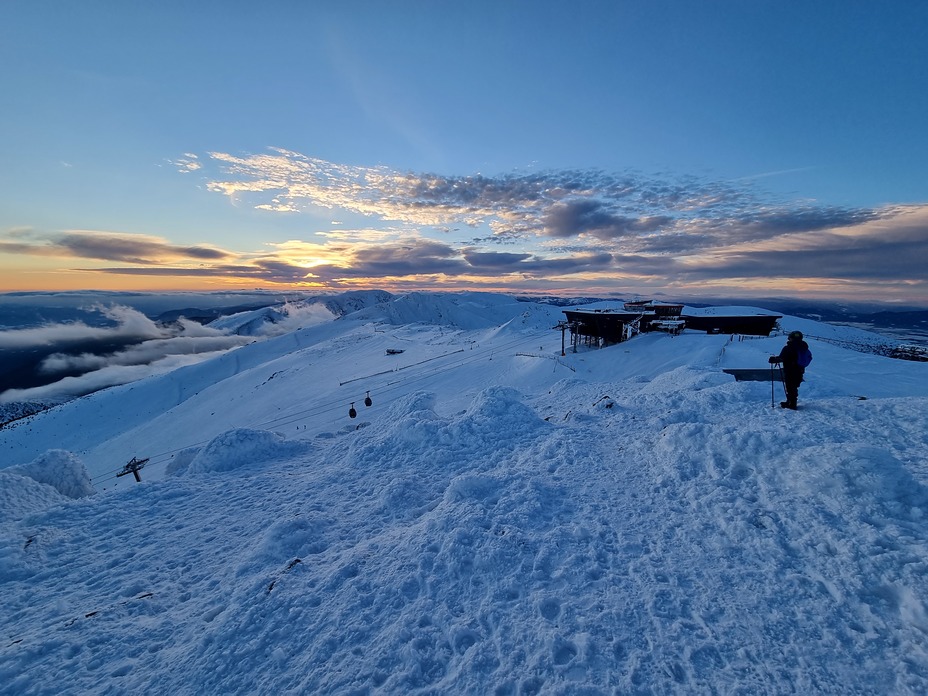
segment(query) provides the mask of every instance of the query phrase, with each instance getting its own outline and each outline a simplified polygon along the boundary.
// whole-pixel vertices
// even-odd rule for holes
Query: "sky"
[[[181,2],[137,3],[10,1],[0,7],[0,291],[305,289],[473,290],[574,295],[793,296],[928,304],[928,5],[920,0],[878,3],[856,0],[585,2]]]

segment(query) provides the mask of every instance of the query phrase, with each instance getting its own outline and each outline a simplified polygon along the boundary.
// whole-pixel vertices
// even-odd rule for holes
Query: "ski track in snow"
[[[461,409],[446,410],[439,394],[425,387],[398,396],[361,426],[290,444],[244,429],[214,441],[184,472],[110,494],[76,500],[0,525],[3,633],[0,648],[0,692],[12,694],[110,693],[173,694],[626,694],[918,694],[928,692],[928,477],[925,396],[857,400],[844,394],[802,398],[827,386],[804,386],[798,413],[771,409],[769,384],[735,383],[705,359],[636,379],[591,379],[609,351],[570,357],[579,370],[530,379],[531,388],[481,387]],[[513,374],[548,361],[506,358]],[[360,345],[349,335],[341,349]],[[268,365],[265,382],[281,365]],[[461,334],[445,337],[457,348]]]

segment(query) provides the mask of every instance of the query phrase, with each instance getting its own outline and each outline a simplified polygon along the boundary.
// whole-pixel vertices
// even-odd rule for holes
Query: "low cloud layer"
[[[58,401],[88,394],[103,388],[124,384],[210,359],[231,350],[253,342],[333,320],[334,316],[323,303],[295,301],[225,316],[207,325],[183,318],[167,324],[155,323],[136,309],[118,305],[90,307],[110,322],[109,326],[90,326],[83,322],[56,323],[37,328],[0,331],[0,351],[43,352],[47,354],[36,367],[35,372],[46,384],[17,389],[8,389],[0,394],[0,403],[41,400]],[[128,344],[116,350],[102,349],[115,343]]]
[[[58,401],[86,395],[104,388],[125,384],[154,375],[163,374],[183,366],[196,363],[222,354],[225,350],[212,353],[172,355],[165,356],[151,363],[135,365],[106,365],[78,376],[67,376],[53,383],[26,389],[11,389],[0,394],[0,403],[39,401]]]
[[[53,324],[38,328],[0,331],[0,350],[52,349],[60,346],[61,350],[48,354],[38,367],[39,374],[52,379],[50,383],[23,389],[9,389],[0,394],[0,402],[65,399],[90,393],[102,388],[128,383],[151,375],[162,374],[184,365],[197,363],[253,341],[253,337],[234,335],[183,319],[168,325],[156,324],[135,309],[122,306],[100,307],[96,309],[112,322],[111,326],[96,327],[80,322]],[[119,342],[132,344],[118,350],[106,352],[65,352],[65,346],[86,345],[99,347]]]
[[[123,306],[106,306],[98,305],[92,308],[114,323],[110,326],[92,326],[80,321],[51,324],[41,327],[0,331],[0,349],[16,349],[86,341],[106,342],[133,339],[144,340],[166,338],[170,332],[164,327],[158,325],[143,314],[132,308]]]

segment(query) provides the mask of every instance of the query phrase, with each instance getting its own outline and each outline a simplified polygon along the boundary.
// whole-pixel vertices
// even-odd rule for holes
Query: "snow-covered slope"
[[[771,408],[771,383],[734,382],[724,367],[764,367],[784,338],[647,334],[608,349],[561,353],[560,309],[497,296],[413,294],[384,302],[159,377],[93,394],[0,431],[2,464],[25,465],[49,449],[69,450],[82,460],[100,494],[73,500],[17,469],[3,475],[5,491],[23,490],[0,524],[0,693],[474,693],[485,694],[738,693],[925,693],[928,688],[928,426],[928,364],[892,360],[841,348],[842,329],[785,316],[782,325],[805,331],[815,356],[795,412]],[[151,457],[139,483],[113,474],[132,457]]]
[[[345,293],[330,297],[324,296],[291,301],[279,306],[273,306],[227,315],[210,322],[209,327],[228,333],[249,336],[277,336],[297,329],[324,323],[338,317],[380,304],[389,302],[393,296],[383,291],[359,291]]]

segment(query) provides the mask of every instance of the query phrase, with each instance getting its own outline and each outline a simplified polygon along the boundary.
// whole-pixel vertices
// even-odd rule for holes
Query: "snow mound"
[[[433,409],[437,400],[433,393],[417,392],[398,400],[383,423],[360,431],[349,449],[348,465],[356,471],[381,472],[388,469],[410,469],[416,472],[415,476],[398,478],[382,493],[383,510],[415,510],[417,515],[429,504],[441,482],[461,471],[474,458],[489,466],[498,459],[507,456],[552,427],[521,401],[518,391],[504,387],[492,387],[479,393],[469,408],[450,418],[441,417]]]
[[[40,483],[31,478],[4,470],[0,472],[0,523],[21,519],[26,516],[66,501],[67,498],[48,485]]]
[[[236,574],[242,576],[259,572],[263,581],[265,573],[272,570],[293,568],[296,563],[309,562],[309,558],[325,552],[331,543],[326,534],[333,521],[318,513],[311,512],[307,515],[300,515],[280,520],[270,525],[258,539],[250,558],[238,566]]]
[[[168,477],[180,475],[184,473],[188,470],[189,466],[201,449],[200,447],[190,447],[177,452],[172,458],[165,468],[165,476]]]
[[[676,368],[658,375],[641,389],[641,395],[651,394],[665,396],[676,392],[695,391],[730,384],[732,379],[719,371],[704,369],[700,370],[685,366]]]
[[[491,387],[478,394],[470,408],[466,411],[464,423],[468,429],[484,431],[489,439],[498,436],[498,431],[528,433],[548,426],[531,408],[522,403],[520,392],[510,387]]]
[[[28,464],[9,468],[4,471],[29,478],[40,483],[50,486],[63,496],[70,498],[81,498],[95,493],[89,474],[82,461],[75,455],[69,451],[58,449],[53,449],[47,451]]]
[[[382,443],[388,441],[402,447],[413,445],[421,448],[420,453],[425,454],[428,449],[439,449],[446,446],[457,444],[469,447],[478,446],[492,449],[504,446],[499,437],[500,430],[511,434],[513,441],[549,426],[532,409],[522,403],[521,396],[517,390],[507,387],[491,387],[479,393],[474,399],[470,407],[452,419],[443,419],[434,410],[437,400],[435,393],[416,392],[396,401],[385,421],[389,425],[374,432],[371,437]]]
[[[304,452],[308,449],[306,444],[287,440],[280,434],[267,431],[241,428],[231,430],[221,434],[208,443],[193,459],[187,468],[187,472],[191,474],[220,472],[233,470],[249,464],[296,456]]]

